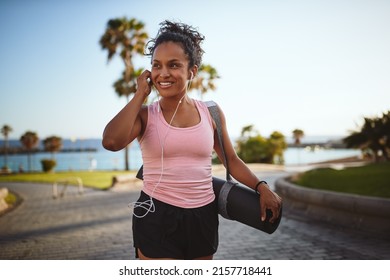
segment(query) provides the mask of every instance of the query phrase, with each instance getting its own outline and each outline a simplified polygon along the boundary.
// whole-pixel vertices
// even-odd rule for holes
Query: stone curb
[[[284,208],[292,213],[305,216],[307,218],[324,222],[328,222],[336,225],[370,232],[374,232],[386,236],[390,236],[390,199],[378,198],[321,190],[317,190],[303,187],[292,183],[288,181],[288,177],[278,179],[275,183],[276,191],[280,194],[283,199]]]

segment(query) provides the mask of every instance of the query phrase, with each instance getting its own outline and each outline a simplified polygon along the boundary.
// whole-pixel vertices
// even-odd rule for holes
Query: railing
[[[58,197],[59,196],[64,197],[68,186],[71,183],[77,183],[78,187],[78,192],[79,194],[83,194],[84,192],[83,183],[81,178],[79,177],[67,177],[69,178],[60,179],[54,182],[53,185],[53,197],[54,199]],[[62,184],[63,186],[63,188],[60,194],[58,196],[58,190],[57,186],[59,185]]]

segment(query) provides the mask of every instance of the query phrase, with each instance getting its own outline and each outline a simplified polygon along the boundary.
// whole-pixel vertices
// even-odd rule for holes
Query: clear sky
[[[203,61],[214,66],[222,77],[217,82],[217,91],[206,94],[204,100],[212,99],[219,103],[227,117],[229,133],[233,136],[239,136],[242,127],[252,123],[264,137],[277,130],[289,137],[295,128],[300,128],[308,135],[346,135],[352,129],[356,129],[363,116],[376,116],[390,109],[390,1],[382,0],[270,0],[212,1],[208,0],[186,1],[166,0],[162,1],[88,0],[46,1],[0,0],[0,127],[7,123],[14,129],[9,137],[17,139],[28,130],[37,132],[41,139],[52,135],[81,138],[100,137],[105,125],[125,104],[125,98],[119,98],[111,86],[123,70],[123,64],[118,57],[107,65],[107,53],[101,49],[98,43],[109,19],[124,16],[143,21],[150,36],[154,37],[161,22],[166,19],[181,21],[197,27],[206,38],[203,46],[206,52]],[[139,58],[136,66],[149,67],[149,59]]]

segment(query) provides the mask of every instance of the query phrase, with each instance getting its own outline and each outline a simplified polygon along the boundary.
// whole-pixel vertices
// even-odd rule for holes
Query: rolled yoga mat
[[[225,183],[228,181],[219,178],[213,177],[213,188],[218,202],[219,214],[225,218],[237,221],[262,231],[271,234],[277,229],[280,223],[282,215],[282,207],[280,210],[279,217],[272,223],[268,222],[272,216],[271,210],[267,209],[266,212],[266,217],[265,221],[261,221],[259,195],[253,190],[239,183],[230,181],[231,182]]]
[[[282,209],[280,210],[279,217],[272,223],[268,222],[272,216],[272,212],[268,209],[266,211],[266,220],[261,222],[259,195],[253,190],[241,184],[230,181],[227,184],[227,181],[213,176],[212,182],[215,195],[218,202],[219,214],[227,219],[234,220],[242,223],[262,231],[271,234],[277,229],[280,223],[282,215]],[[142,165],[136,176],[139,179],[143,180],[143,167]]]

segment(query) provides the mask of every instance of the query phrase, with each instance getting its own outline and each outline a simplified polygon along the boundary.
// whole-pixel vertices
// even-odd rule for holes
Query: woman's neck
[[[192,103],[192,99],[186,94],[182,95],[184,96],[178,97],[164,97],[162,98],[158,101],[159,103],[160,108],[164,111],[171,111],[176,110],[176,109],[179,105],[180,107],[193,104]]]

